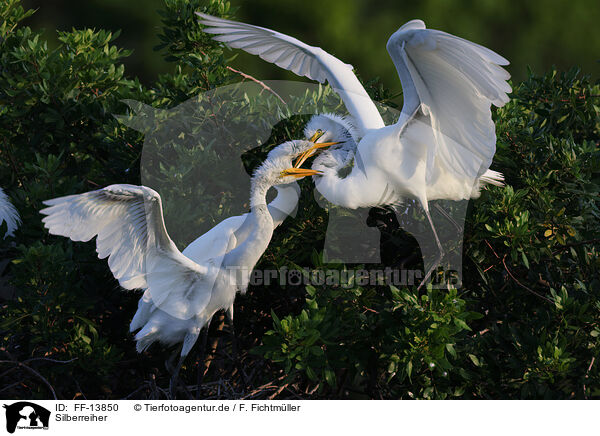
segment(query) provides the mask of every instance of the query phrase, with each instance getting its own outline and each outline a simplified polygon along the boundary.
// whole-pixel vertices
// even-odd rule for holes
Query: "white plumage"
[[[345,166],[344,158],[334,150],[325,151],[313,164],[313,168],[322,171],[324,175],[314,177],[317,189],[329,202],[350,208],[355,208],[398,203],[407,197],[419,200],[429,220],[441,255],[444,252],[430,217],[428,202],[437,199],[460,200],[478,197],[482,182],[502,185],[503,178],[500,173],[489,170],[496,144],[495,127],[491,117],[491,105],[502,106],[507,102],[511,89],[507,81],[510,76],[501,66],[509,64],[507,60],[487,48],[438,30],[427,29],[422,20],[413,20],[400,27],[388,40],[387,49],[398,72],[403,88],[404,104],[397,124],[385,126],[375,106],[349,66],[318,48],[309,46],[295,39],[270,30],[199,14],[206,33],[216,34],[215,39],[233,47],[242,49],[294,72],[321,81],[325,78],[342,98],[357,127],[358,137],[352,171],[345,177],[340,177],[339,168],[331,165],[335,162]],[[304,69],[309,64],[310,72]]]
[[[4,237],[13,236],[15,231],[19,226],[21,222],[20,216],[17,210],[11,202],[9,198],[0,187],[0,224],[5,222],[7,226],[7,231]]]
[[[207,324],[210,319],[203,320],[197,317],[186,320],[175,317],[158,307],[152,299],[151,293],[147,289],[139,302],[138,309],[131,322],[130,331],[140,330],[135,337],[138,352],[142,352],[155,341],[170,345],[183,341],[191,326],[200,323]],[[229,217],[195,240],[184,249],[182,254],[198,263],[214,258],[221,258],[228,252],[236,248],[248,238],[251,227],[245,224],[248,214],[239,216]],[[273,222],[273,228],[278,227],[286,217],[293,213],[298,201],[300,191],[296,182],[291,184],[274,186],[278,192],[277,196],[268,206]],[[229,319],[233,319],[233,306],[222,307],[228,310]]]
[[[308,45],[294,38],[269,29],[219,18],[201,13],[197,13],[201,18],[201,23],[207,26],[203,32],[215,34],[214,39],[234,48],[239,48],[252,54],[256,54],[263,59],[295,73],[323,83],[327,80],[337,93],[341,95],[348,110],[356,119],[357,127],[363,135],[368,129],[383,127],[384,124],[374,104],[353,72],[353,67],[341,61],[320,48]]]
[[[95,191],[48,200],[45,204],[50,206],[40,211],[47,216],[42,220],[51,234],[66,236],[76,241],[88,241],[95,236],[99,258],[108,258],[109,268],[124,289],[146,289],[131,325],[131,331],[141,329],[135,337],[140,352],[156,341],[170,345],[183,342],[181,356],[185,358],[196,341],[201,330],[218,310],[226,309],[232,319],[235,294],[246,290],[250,273],[269,243],[274,228],[295,208],[299,194],[296,179],[313,174],[317,171],[292,168],[292,159],[310,149],[314,143],[306,141],[290,141],[275,148],[252,177],[251,213],[225,220],[180,252],[168,235],[164,223],[160,195],[148,187],[129,185],[114,185]],[[279,195],[270,205],[266,205],[265,195],[271,186],[277,186]]]

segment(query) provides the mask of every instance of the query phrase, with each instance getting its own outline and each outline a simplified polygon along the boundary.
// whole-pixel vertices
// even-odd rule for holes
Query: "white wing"
[[[13,235],[15,230],[16,230],[21,222],[21,220],[18,212],[8,197],[0,187],[0,224],[6,221],[7,227],[7,231],[5,237]]]
[[[352,70],[352,66],[344,63],[320,48],[308,45],[294,38],[269,29],[219,18],[201,13],[197,13],[201,18],[201,24],[205,25],[204,32],[216,35],[213,39],[234,48],[238,48],[295,73],[323,83],[327,81],[342,98],[350,114],[356,119],[361,135],[364,135],[367,130],[381,128],[384,124],[379,112]]]
[[[247,213],[242,215],[229,217],[221,222],[204,234],[199,237],[191,243],[183,250],[183,254],[194,261],[200,263],[212,258],[220,258],[244,242],[250,233],[243,225],[248,215]],[[274,228],[278,227],[285,219],[289,215],[294,214],[300,195],[300,189],[297,183],[295,182],[290,184],[274,186],[277,192],[277,197],[269,203],[268,208],[273,220]]]
[[[489,168],[495,151],[495,127],[491,117],[491,104],[502,106],[509,101],[507,94],[512,91],[506,80],[511,76],[499,65],[507,65],[508,61],[489,49],[442,31],[427,29],[421,20],[414,20],[407,23],[391,36],[387,44],[388,51],[399,73],[404,93],[404,105],[398,123],[407,123],[419,110],[432,126],[435,142],[428,150],[427,162],[428,180],[434,165],[441,163],[450,171],[463,176],[478,178]]]
[[[189,244],[183,251],[183,254],[196,262],[202,262],[212,258],[222,257],[229,251],[238,245],[235,232],[241,227],[244,222],[246,215],[240,215],[227,218]]]
[[[88,241],[96,236],[97,252],[100,259],[108,257],[108,263],[112,273],[122,286],[127,289],[147,288],[150,292],[154,303],[167,313],[181,319],[188,319],[210,302],[213,282],[208,267],[195,263],[180,252],[167,234],[163,219],[161,198],[158,193],[148,187],[120,184],[82,194],[51,199],[44,202],[48,207],[39,212],[48,216],[42,220],[51,234],[65,236],[75,241]]]

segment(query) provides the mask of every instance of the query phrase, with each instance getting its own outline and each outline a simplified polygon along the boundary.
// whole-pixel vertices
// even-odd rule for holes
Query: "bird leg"
[[[446,212],[438,203],[434,203],[434,207],[441,213],[456,229],[460,236],[463,232],[463,227],[458,224],[452,217],[448,212]]]
[[[169,395],[170,399],[175,399],[176,392],[178,383],[182,387],[188,399],[193,399],[187,388],[181,381],[179,378],[179,373],[186,355],[181,355],[182,345],[165,363],[166,369],[171,375],[169,386]],[[178,354],[179,356],[178,362],[176,366],[173,366],[173,362]]]
[[[175,399],[177,384],[180,383],[179,376],[179,372],[181,368],[183,362],[185,358],[185,356],[180,356],[178,362],[173,371],[171,374],[170,384],[169,389],[170,399]]]
[[[424,278],[418,286],[417,291],[419,291],[424,284],[429,280],[433,272],[439,265],[445,254],[441,243],[431,217],[428,207],[427,202],[422,202],[423,206],[434,236],[436,243],[438,247],[439,253],[436,259],[427,272]]]
[[[231,307],[227,312],[228,318],[230,324],[230,328],[232,345],[232,358],[239,373],[242,381],[243,389],[245,390],[247,386],[247,382],[246,377],[241,364],[239,357],[237,339],[234,326],[233,319],[233,311]]]
[[[197,352],[198,356],[197,365],[197,386],[196,399],[200,399],[200,394],[202,382],[207,368],[205,367],[206,351],[207,344],[209,325],[210,327],[210,320],[203,330],[201,343]]]

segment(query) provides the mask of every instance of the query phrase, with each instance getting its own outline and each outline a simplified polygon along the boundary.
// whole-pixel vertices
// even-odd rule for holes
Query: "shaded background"
[[[578,64],[585,73],[598,77],[600,72],[600,2],[596,0],[538,0],[524,1],[480,0],[423,0],[419,1],[393,0],[374,1],[364,0],[294,0],[282,2],[271,0],[232,0],[237,19],[290,34],[310,44],[319,46],[354,66],[363,79],[380,77],[392,91],[401,90],[393,64],[385,51],[386,40],[397,28],[410,19],[422,18],[428,26],[449,32],[494,49],[511,61],[510,71],[516,81],[526,78],[527,66],[540,74],[554,64],[564,70]],[[87,27],[123,30],[116,44],[135,51],[125,62],[129,75],[135,75],[148,85],[160,73],[169,72],[171,68],[153,48],[158,42],[159,11],[164,0],[25,0],[23,5],[39,11],[26,22],[35,29],[45,28],[47,39],[56,44],[55,30]],[[230,52],[238,57],[231,64],[261,79],[299,79],[294,75],[238,50]]]

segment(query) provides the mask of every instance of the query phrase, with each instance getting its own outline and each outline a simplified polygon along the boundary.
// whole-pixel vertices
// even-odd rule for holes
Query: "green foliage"
[[[318,390],[338,388],[338,384],[356,398],[366,395],[405,396],[409,398],[444,398],[448,395],[458,396],[465,391],[462,387],[469,376],[458,357],[455,346],[466,341],[471,330],[466,322],[482,317],[477,313],[467,311],[465,301],[459,298],[455,289],[449,291],[433,289],[421,296],[404,289],[367,288],[354,285],[354,275],[350,274],[350,280],[341,286],[317,290],[308,284],[306,304],[298,316],[289,315],[280,320],[273,312],[274,329],[266,333],[262,345],[257,351],[274,362],[284,365],[284,371],[292,376],[302,374],[312,382],[324,382]],[[450,379],[449,374],[453,369],[457,373]],[[470,355],[476,363],[477,357]]]
[[[175,73],[159,82],[154,90],[143,87],[137,79],[127,78],[121,61],[131,53],[112,44],[118,35],[104,30],[80,29],[58,33],[59,46],[51,49],[41,35],[20,23],[34,11],[24,11],[18,0],[9,0],[0,6],[0,186],[5,187],[24,220],[15,240],[0,240],[0,258],[13,259],[11,266],[1,265],[0,289],[4,299],[1,322],[2,350],[13,361],[27,361],[32,357],[60,397],[72,398],[76,393],[98,397],[125,396],[124,392],[136,390],[139,380],[132,379],[120,362],[137,358],[127,326],[135,309],[136,294],[123,294],[104,262],[97,261],[93,244],[74,244],[64,238],[50,237],[42,227],[40,212],[45,199],[86,191],[114,183],[139,183],[139,162],[144,135],[117,120],[112,114],[127,113],[124,98],[163,106],[186,98],[177,85],[189,89],[190,94],[214,85],[203,81],[185,64],[188,57],[174,51],[180,61],[174,67]],[[34,383],[19,383],[10,391],[15,396],[47,398],[50,392],[37,379]],[[198,2],[169,2],[165,16],[177,17],[183,3],[196,10],[203,9]],[[189,35],[170,32],[165,28],[170,48]],[[214,1],[208,10],[212,13],[227,9],[223,2]]]
[[[471,206],[465,233],[463,286],[459,289],[428,289],[418,292],[415,286],[390,287],[381,282],[362,283],[359,276],[363,265],[323,264],[320,254],[327,225],[327,213],[314,201],[310,179],[302,181],[303,192],[297,215],[280,226],[257,269],[309,267],[308,275],[337,271],[344,279],[340,284],[252,286],[236,303],[236,329],[240,336],[241,362],[252,386],[244,386],[231,356],[231,342],[215,321],[209,335],[219,340],[215,360],[204,381],[224,380],[235,387],[232,397],[247,389],[276,384],[273,392],[323,398],[600,398],[599,349],[600,324],[598,234],[600,167],[600,87],[575,70],[564,73],[553,70],[543,76],[533,76],[515,87],[510,103],[495,112],[498,142],[493,168],[506,174],[507,188],[489,187]],[[0,360],[27,362],[55,388],[58,397],[122,398],[135,391],[139,397],[158,398],[169,377],[163,363],[173,351],[157,345],[138,356],[128,328],[139,295],[120,291],[105,262],[97,259],[93,243],[77,243],[47,234],[38,215],[45,199],[86,191],[114,183],[139,183],[144,176],[164,187],[167,226],[182,245],[236,211],[234,187],[225,185],[227,166],[211,185],[198,175],[215,164],[218,145],[203,141],[210,129],[200,108],[185,113],[192,121],[182,131],[192,140],[180,141],[151,127],[186,109],[187,100],[238,81],[242,76],[228,68],[230,53],[202,34],[192,12],[199,10],[228,17],[232,10],[226,1],[166,0],[158,48],[173,69],[147,87],[127,74],[121,64],[129,53],[115,45],[116,33],[86,29],[57,33],[59,44],[51,49],[41,35],[20,23],[30,14],[15,0],[0,4],[0,181],[22,215],[23,224],[14,237],[0,240],[0,290],[2,299]],[[340,107],[340,101],[327,86],[290,99],[282,120],[262,146],[249,149],[241,158],[249,173],[271,147],[290,138],[299,138],[306,115],[292,116],[307,107]],[[386,229],[382,264],[373,268],[403,265],[407,269],[423,269],[416,241],[399,228]],[[24,398],[49,398],[48,386],[30,373],[9,364],[0,379],[6,385],[5,396]],[[242,126],[243,115],[283,111],[268,98],[246,98],[229,107],[225,117]],[[365,85],[372,96],[388,105],[396,96],[373,79]],[[219,203],[218,213],[200,219],[192,211],[210,202]],[[196,378],[191,356],[181,372],[190,385]],[[234,149],[218,148],[219,153],[232,153],[231,161],[241,165]],[[139,170],[141,159],[148,159],[151,177]],[[152,140],[156,150],[142,158]],[[138,107],[123,100],[143,102]],[[118,121],[112,114],[126,114]]]

